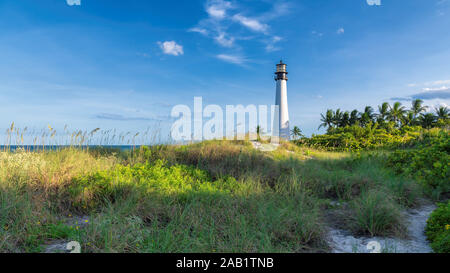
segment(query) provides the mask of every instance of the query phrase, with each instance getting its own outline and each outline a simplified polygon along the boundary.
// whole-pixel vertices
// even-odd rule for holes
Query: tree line
[[[412,101],[411,109],[408,109],[399,102],[395,102],[392,106],[387,101],[378,107],[378,113],[370,106],[366,106],[363,112],[359,112],[358,110],[346,111],[328,109],[326,113],[321,115],[321,122],[319,129],[323,127],[329,131],[334,128],[341,128],[355,125],[365,127],[377,123],[380,128],[394,127],[399,128],[406,126],[421,126],[424,128],[429,129],[435,127],[443,127],[449,124],[449,118],[450,112],[448,108],[444,106],[436,107],[433,112],[427,112],[429,107],[423,105],[423,100],[417,99]]]

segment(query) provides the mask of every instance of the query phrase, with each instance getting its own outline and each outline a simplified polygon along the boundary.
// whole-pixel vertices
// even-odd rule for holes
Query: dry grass
[[[413,205],[418,195],[410,194],[417,191],[413,184],[406,182],[383,167],[381,157],[355,157],[348,153],[329,152],[298,147],[290,143],[282,143],[276,151],[266,153],[255,150],[248,141],[209,141],[185,146],[160,145],[124,152],[113,149],[82,149],[70,148],[53,151],[0,152],[0,250],[6,252],[38,252],[46,241],[62,237],[81,241],[83,249],[89,252],[285,252],[326,251],[324,218],[327,207],[322,205],[331,200],[338,199],[352,204],[346,212],[350,216],[345,224],[357,233],[391,235],[397,235],[403,226],[402,218],[392,208],[400,209],[404,205]],[[82,230],[73,231],[60,221],[75,213],[91,214],[90,223]],[[391,213],[386,217],[368,218],[368,213],[375,213],[380,206]],[[366,194],[381,191],[385,194]]]

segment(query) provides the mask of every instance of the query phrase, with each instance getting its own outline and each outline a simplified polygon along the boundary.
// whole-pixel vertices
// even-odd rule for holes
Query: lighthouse
[[[290,138],[289,114],[288,110],[287,87],[287,79],[288,81],[286,66],[281,60],[280,63],[276,65],[275,79],[276,83],[276,100],[275,105],[278,106],[278,120],[273,121],[275,125],[280,127],[273,129],[278,130],[279,138],[285,140],[289,140]],[[275,130],[275,135],[277,132]]]

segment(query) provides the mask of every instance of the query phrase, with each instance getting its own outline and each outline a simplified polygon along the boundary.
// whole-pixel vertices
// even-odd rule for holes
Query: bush
[[[409,147],[415,145],[418,141],[422,139],[425,131],[419,127],[410,127],[406,126],[400,129],[391,128],[391,129],[379,128],[377,123],[366,127],[361,127],[356,125],[339,128],[332,128],[326,135],[314,135],[310,138],[304,138],[295,142],[300,145],[305,145],[318,148],[325,148],[331,150],[350,151],[371,150],[379,148],[386,148]]]
[[[439,198],[442,194],[450,191],[450,183],[448,177],[450,177],[450,138],[447,132],[442,131],[437,136],[427,139],[426,143],[422,144],[418,148],[410,150],[400,150],[396,151],[389,156],[387,161],[387,165],[395,170],[398,174],[402,173],[408,175],[422,183],[428,191],[430,191],[435,198]]]
[[[450,201],[448,201],[447,204],[442,203],[438,205],[438,207],[431,215],[427,222],[426,231],[427,238],[431,242],[431,246],[435,252],[442,253],[450,253]]]

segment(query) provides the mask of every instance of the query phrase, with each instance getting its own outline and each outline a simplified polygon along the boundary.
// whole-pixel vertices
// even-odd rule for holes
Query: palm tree
[[[321,123],[318,129],[319,129],[323,127],[328,127],[329,130],[333,125],[334,119],[334,114],[332,110],[330,109],[328,109],[325,115],[321,114],[321,119],[322,125]]]
[[[338,126],[341,127],[345,127],[349,125],[350,125],[350,113],[347,111],[342,114],[342,117],[340,121]]]
[[[384,103],[378,107],[379,113],[377,116],[378,116],[378,121],[385,121],[389,114],[389,112],[390,106],[388,102],[386,102]]]
[[[359,116],[359,111],[355,109],[356,110],[353,110],[350,114],[350,116],[349,121],[350,125],[354,125],[358,122]]]
[[[433,116],[435,115],[431,113],[427,113],[425,114],[421,114],[419,120],[423,128],[429,129],[433,127],[435,122],[436,122],[436,116]]]
[[[370,106],[366,106],[364,111],[365,112],[361,113],[361,117],[360,119],[363,126],[365,126],[371,122],[373,122],[374,115],[373,113],[374,111],[372,107]]]
[[[421,113],[426,111],[428,107],[424,106],[422,106],[423,104],[423,100],[419,99],[416,99],[412,101],[412,106],[411,111],[413,114],[413,118],[416,119],[418,115],[422,114]]]
[[[445,120],[449,119],[450,111],[447,106],[440,106],[439,108],[435,108],[436,114],[438,119],[441,120]]]
[[[303,136],[301,129],[297,126],[294,126],[292,130],[291,129],[291,134],[294,138],[295,139],[296,139]]]
[[[415,125],[417,120],[414,115],[414,112],[412,111],[408,111],[406,115],[404,117],[403,121],[403,125],[410,126]]]
[[[406,111],[404,106],[402,106],[400,102],[395,102],[393,106],[391,108],[389,112],[389,116],[390,120],[395,122],[398,125],[404,118]]]
[[[333,123],[335,127],[339,127],[340,122],[341,123],[343,116],[343,112],[339,109],[337,109],[334,114],[333,121]]]

